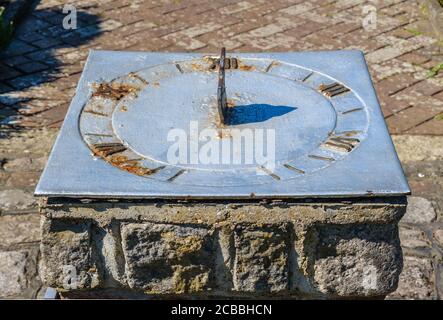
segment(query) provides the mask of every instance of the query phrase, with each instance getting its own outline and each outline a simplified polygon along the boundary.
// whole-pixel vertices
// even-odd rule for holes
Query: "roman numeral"
[[[98,155],[104,157],[106,157],[114,154],[117,153],[125,151],[127,148],[121,143],[97,143],[92,146],[93,151]]]
[[[319,86],[319,91],[328,97],[333,97],[351,90],[339,83],[336,82],[328,85],[323,84]]]
[[[324,147],[343,152],[349,152],[353,150],[358,144],[360,141],[359,139],[340,136],[330,136],[327,141],[323,143]]]

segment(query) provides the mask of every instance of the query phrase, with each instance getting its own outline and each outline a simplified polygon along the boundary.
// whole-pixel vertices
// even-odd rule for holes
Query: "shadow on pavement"
[[[0,138],[7,138],[12,132],[20,130],[26,127],[37,127],[49,126],[46,122],[39,123],[38,114],[50,110],[60,109],[66,107],[66,93],[61,92],[69,87],[63,85],[63,81],[79,77],[82,67],[82,62],[87,58],[79,53],[85,54],[88,50],[80,50],[80,46],[84,49],[90,41],[102,33],[100,25],[102,21],[100,17],[80,10],[76,11],[77,29],[64,29],[63,22],[69,13],[63,13],[63,6],[53,7],[49,9],[35,9],[40,1],[34,1],[33,5],[15,31],[11,42],[0,54]],[[59,79],[62,84],[55,86],[51,83]]]

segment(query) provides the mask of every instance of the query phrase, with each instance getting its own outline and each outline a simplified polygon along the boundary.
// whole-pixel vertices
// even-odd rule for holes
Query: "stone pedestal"
[[[58,290],[68,296],[125,297],[158,298],[174,296],[187,297],[246,297],[330,298],[381,297],[395,290],[402,267],[402,254],[396,225],[406,210],[406,196],[364,199],[243,201],[126,201],[71,200],[51,198],[41,205],[42,219],[42,273],[45,284]]]

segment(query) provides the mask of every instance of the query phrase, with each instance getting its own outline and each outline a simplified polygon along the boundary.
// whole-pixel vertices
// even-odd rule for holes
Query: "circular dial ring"
[[[328,76],[302,67],[276,60],[249,58],[227,58],[225,62],[227,95],[230,106],[229,119],[222,125],[219,120],[217,109],[217,58],[208,56],[202,58],[168,63],[151,67],[119,77],[109,82],[91,84],[91,94],[80,115],[80,131],[84,140],[95,156],[122,170],[144,177],[175,183],[208,186],[236,186],[267,183],[289,179],[299,178],[332,165],[354,151],[365,138],[368,125],[368,115],[364,102],[348,87]],[[246,161],[246,145],[235,148],[231,142],[229,161],[202,162],[199,156],[192,160],[192,131],[196,123],[200,131],[207,129],[212,130],[206,138],[221,142],[235,140],[235,134],[251,131],[256,145],[258,131],[264,139],[265,150],[272,140],[268,130],[274,130],[275,154],[272,165],[260,163],[256,161]],[[185,162],[171,163],[168,153],[173,142],[168,137],[173,129],[186,133],[187,156]],[[242,153],[240,162],[233,161],[236,150]],[[201,152],[201,145],[196,150]]]

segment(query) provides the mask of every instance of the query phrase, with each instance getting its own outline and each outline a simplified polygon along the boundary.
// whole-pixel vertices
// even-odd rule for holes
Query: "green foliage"
[[[421,34],[423,33],[419,31],[419,30],[411,28],[405,28],[405,30],[415,36],[423,35]]]
[[[12,22],[8,24],[5,23],[4,20],[3,16],[4,12],[4,7],[0,7],[0,49],[3,49],[9,42],[12,36],[13,28]]]
[[[439,72],[443,71],[443,62],[442,62],[428,70],[427,77],[428,78],[430,78],[435,76],[440,73]]]
[[[443,0],[438,0],[438,1],[441,7],[442,6],[443,8]]]

